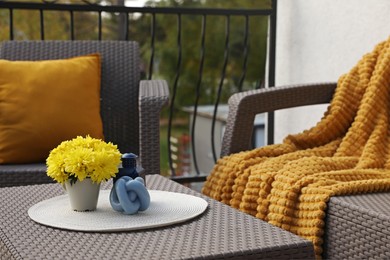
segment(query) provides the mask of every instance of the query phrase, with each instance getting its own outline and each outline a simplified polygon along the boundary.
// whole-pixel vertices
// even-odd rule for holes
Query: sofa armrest
[[[251,140],[254,120],[256,114],[274,111],[280,109],[309,105],[329,103],[332,97],[337,84],[335,83],[326,83],[318,84],[295,85],[275,87],[248,91],[237,93],[231,96],[229,100],[229,110],[226,127],[222,143],[221,156],[227,155],[250,149]]]
[[[140,161],[147,174],[160,174],[160,112],[164,105],[168,104],[169,96],[169,90],[167,82],[164,80],[140,80],[139,98],[140,126],[139,132],[140,138],[139,142],[140,152]]]

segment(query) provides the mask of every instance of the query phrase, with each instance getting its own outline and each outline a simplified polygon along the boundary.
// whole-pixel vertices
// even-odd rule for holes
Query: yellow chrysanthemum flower
[[[92,181],[98,183],[109,179],[115,176],[118,171],[118,167],[121,159],[121,155],[116,145],[109,142],[107,143],[102,140],[93,138],[89,136],[83,137],[79,136],[69,141],[65,141],[51,151],[46,161],[47,167],[47,175],[61,184],[70,179],[72,183],[78,180],[81,181],[87,178],[91,178]]]

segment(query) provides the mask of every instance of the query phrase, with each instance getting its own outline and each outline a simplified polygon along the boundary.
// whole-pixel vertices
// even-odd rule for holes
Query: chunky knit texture
[[[334,96],[324,116],[314,127],[299,134],[287,136],[282,144],[272,145],[223,157],[217,163],[206,181],[202,192],[211,197],[312,241],[319,259],[322,252],[324,219],[328,200],[331,196],[375,192],[390,191],[390,39],[377,45],[371,53],[365,55],[350,72],[340,77]]]

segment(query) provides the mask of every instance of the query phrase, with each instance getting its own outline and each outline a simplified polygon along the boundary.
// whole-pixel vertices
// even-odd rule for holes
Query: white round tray
[[[155,190],[149,190],[151,201],[149,208],[146,210],[133,215],[127,215],[113,210],[109,201],[109,190],[101,190],[96,211],[86,212],[76,212],[71,209],[68,195],[63,195],[51,198],[40,202],[34,205],[28,210],[28,214],[31,219],[41,224],[57,228],[69,230],[98,232],[117,231],[124,231],[146,229],[170,225],[183,222],[199,215],[205,211],[208,204],[204,199],[190,195],[179,193]]]

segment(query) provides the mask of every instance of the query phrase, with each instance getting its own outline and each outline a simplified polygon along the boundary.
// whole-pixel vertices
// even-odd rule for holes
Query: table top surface
[[[227,258],[231,259],[292,258],[301,258],[308,259],[314,257],[312,244],[289,232],[283,230],[207,197],[199,193],[159,175],[148,175],[146,181],[148,189],[179,192],[204,198],[208,203],[208,207],[204,213],[197,217],[182,223],[164,227],[136,231],[114,232],[84,232],[63,230],[40,225],[29,218],[27,212],[30,207],[43,200],[65,194],[60,184],[49,184],[4,188],[0,188],[0,259],[123,259],[220,259]],[[111,184],[105,184],[106,189]]]

